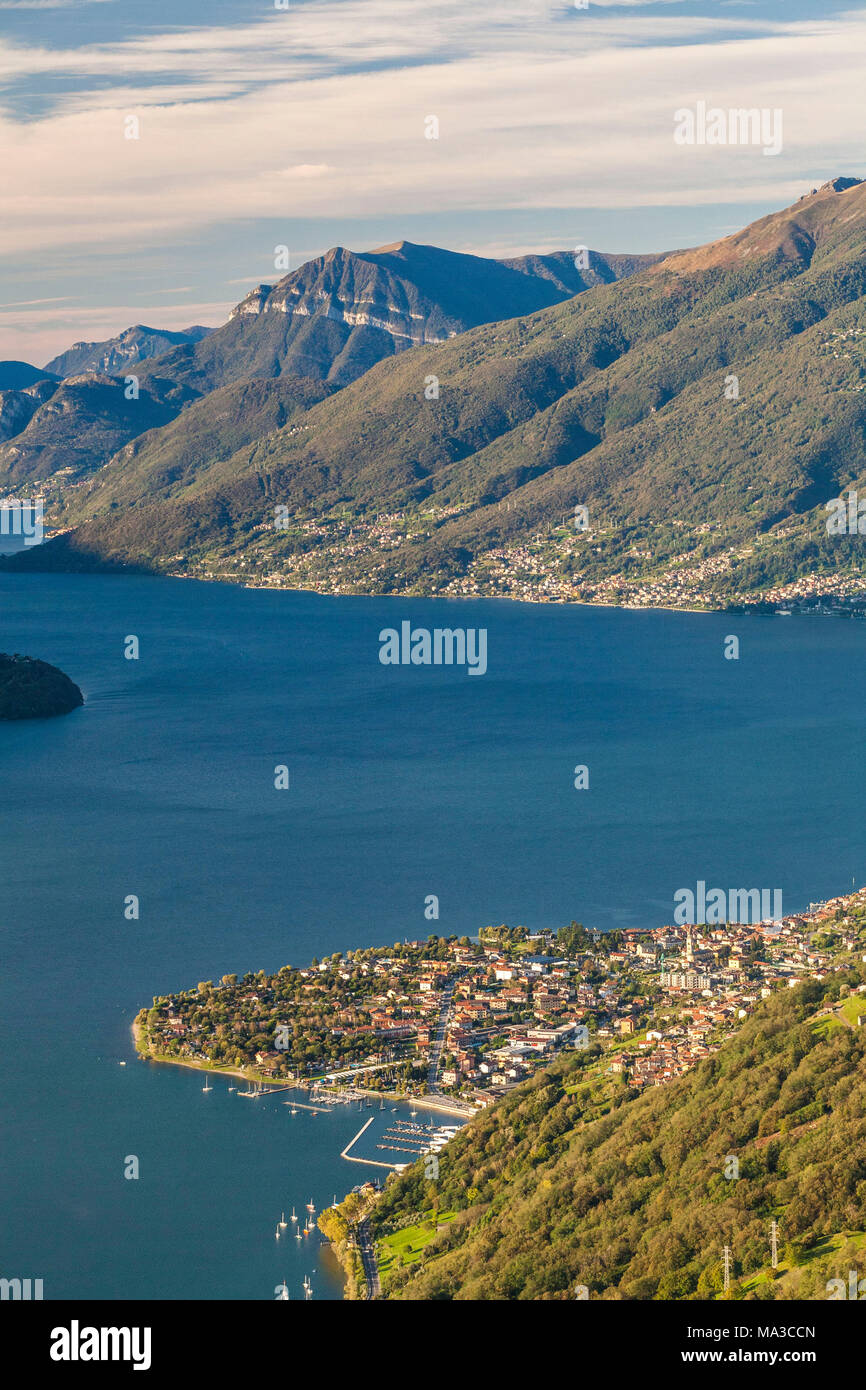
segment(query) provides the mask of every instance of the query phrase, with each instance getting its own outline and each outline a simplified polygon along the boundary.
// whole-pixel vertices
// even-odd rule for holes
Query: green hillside
[[[92,507],[97,496],[99,510],[110,510],[146,500],[172,496],[188,484],[200,480],[210,468],[245,447],[281,429],[293,416],[328,396],[332,390],[323,382],[283,375],[275,379],[244,381],[221,388],[190,404],[183,413],[166,426],[145,431],[116,454],[114,465],[80,489],[74,505],[78,511]]]
[[[866,1029],[844,1024],[828,1031],[814,1025],[816,1010],[866,980],[866,969],[860,964],[821,982],[775,993],[758,1008],[735,1037],[684,1077],[634,1097],[607,1069],[599,1049],[568,1054],[473,1120],[440,1154],[439,1181],[426,1180],[421,1162],[390,1181],[371,1213],[388,1298],[562,1300],[584,1285],[591,1299],[697,1299],[723,1296],[723,1246],[732,1249],[732,1298],[827,1298],[826,1282],[862,1265],[866,1207]],[[771,1270],[769,1232],[774,1217],[779,1226],[779,1268]],[[739,1177],[732,1177],[731,1157],[739,1162]]]

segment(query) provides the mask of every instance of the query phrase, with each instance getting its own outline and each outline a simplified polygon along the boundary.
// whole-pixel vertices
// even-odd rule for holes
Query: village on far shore
[[[638,1091],[679,1077],[718,1048],[769,993],[842,968],[854,952],[866,961],[866,888],[774,921],[598,931],[574,922],[555,931],[502,926],[484,928],[476,939],[437,936],[333,955],[306,968],[233,975],[155,1000],[135,1021],[138,1052],[151,1059],[237,1073],[252,1080],[311,1088],[318,1097],[369,1094],[425,1098],[429,1104],[467,1114],[489,1105],[564,1050],[591,1048],[610,1082]],[[860,1027],[866,1020],[865,995],[838,1010],[827,1026]]]

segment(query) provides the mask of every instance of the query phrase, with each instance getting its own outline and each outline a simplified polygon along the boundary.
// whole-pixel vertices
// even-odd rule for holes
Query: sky
[[[588,246],[605,251],[656,251],[698,244],[729,233],[838,174],[864,175],[866,7],[816,0],[588,0],[411,0],[0,0],[0,358],[43,363],[75,341],[104,339],[135,323],[171,328],[219,323],[254,284],[275,281],[274,247],[287,245],[292,269],[336,244],[363,251],[404,238],[494,257]],[[782,151],[767,157],[760,144],[682,144],[674,140],[677,112],[700,104],[782,111]],[[435,115],[439,138],[427,138]]]

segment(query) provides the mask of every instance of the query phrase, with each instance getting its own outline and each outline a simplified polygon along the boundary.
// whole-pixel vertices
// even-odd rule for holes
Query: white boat
[[[316,1209],[312,1198],[307,1205],[307,1210],[312,1213],[314,1213]]]
[[[285,1217],[284,1210],[281,1214],[281,1219],[279,1223],[280,1229],[286,1229],[287,1223]]]
[[[202,1092],[210,1092],[213,1088],[206,1080],[206,1084],[202,1088]]]
[[[297,1223],[297,1217],[295,1211],[293,1207],[290,1219],[292,1223]]]
[[[297,1241],[301,1241],[302,1237],[302,1233],[300,1229],[296,1232],[296,1239]]]

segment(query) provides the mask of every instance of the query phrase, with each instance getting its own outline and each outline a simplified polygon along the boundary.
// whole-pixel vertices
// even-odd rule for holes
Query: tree
[[[339,1209],[327,1208],[319,1215],[317,1224],[326,1238],[335,1244],[346,1241],[349,1233],[349,1222]]]

